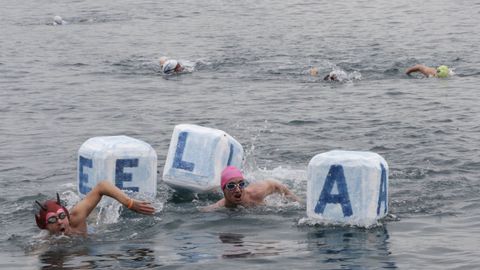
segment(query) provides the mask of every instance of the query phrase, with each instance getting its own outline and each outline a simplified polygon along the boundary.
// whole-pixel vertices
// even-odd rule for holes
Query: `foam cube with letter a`
[[[334,223],[343,223],[368,227],[387,214],[388,210],[388,166],[385,160],[379,155],[372,152],[346,151],[334,150],[314,156],[308,166],[307,175],[308,179],[307,190],[307,217],[315,219],[319,219]]]
[[[223,131],[215,129],[189,124],[180,124],[175,127],[172,136],[163,174],[163,180],[170,186],[179,190],[186,190],[192,192],[207,192],[215,189],[220,186],[220,178],[221,172],[226,166],[233,165],[241,168],[243,157],[243,148],[239,142]]]
[[[141,193],[147,197],[152,199],[156,197],[157,163],[157,155],[154,149],[148,144],[140,140],[125,136],[107,136],[103,137],[94,137],[89,139],[83,143],[78,152],[78,190],[81,197],[85,196],[97,183],[103,180],[109,180],[119,188],[123,190],[137,192]]]

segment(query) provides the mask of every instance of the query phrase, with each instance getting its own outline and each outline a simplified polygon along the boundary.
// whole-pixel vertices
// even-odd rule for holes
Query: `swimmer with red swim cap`
[[[37,224],[40,229],[46,229],[53,235],[65,234],[66,235],[87,235],[87,228],[86,219],[100,201],[103,195],[111,197],[130,209],[136,212],[147,215],[151,215],[156,211],[150,203],[136,200],[130,198],[122,191],[108,181],[101,181],[76,205],[69,211],[61,203],[58,193],[56,200],[48,200],[43,203],[36,201],[35,202],[38,207],[38,211],[35,215],[35,219]]]
[[[240,205],[245,207],[249,207],[264,204],[264,200],[268,195],[276,193],[282,194],[287,198],[294,201],[299,201],[298,197],[293,194],[288,188],[276,181],[272,180],[266,180],[253,183],[249,185],[240,170],[234,166],[228,166],[221,172],[221,186],[224,196],[224,198],[213,204],[202,209],[202,211],[212,211],[222,207],[230,208],[234,208]]]

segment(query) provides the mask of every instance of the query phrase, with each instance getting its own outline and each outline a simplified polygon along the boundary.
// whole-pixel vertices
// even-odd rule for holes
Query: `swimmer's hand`
[[[152,215],[155,213],[155,209],[151,204],[151,203],[144,201],[140,201],[132,199],[129,200],[132,200],[132,205],[129,209],[136,212],[146,215]]]

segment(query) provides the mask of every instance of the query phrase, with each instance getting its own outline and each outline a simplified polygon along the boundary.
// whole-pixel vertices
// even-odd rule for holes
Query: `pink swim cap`
[[[241,178],[243,179],[244,177],[240,170],[237,167],[233,166],[228,166],[222,171],[221,176],[221,186],[222,190],[223,190],[228,182],[233,178]]]

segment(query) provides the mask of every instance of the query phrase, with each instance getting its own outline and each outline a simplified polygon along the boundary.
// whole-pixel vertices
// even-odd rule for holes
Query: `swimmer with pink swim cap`
[[[36,206],[38,206],[37,212],[35,216],[36,223],[39,228],[48,230],[51,235],[87,235],[87,228],[86,219],[100,201],[103,195],[111,197],[130,209],[136,212],[147,215],[151,215],[156,211],[150,203],[136,200],[130,198],[118,188],[108,181],[101,181],[76,205],[69,212],[66,207],[62,205],[57,192],[57,200],[48,200],[43,203],[35,201]]]
[[[203,211],[212,211],[223,207],[230,208],[234,208],[238,206],[249,207],[264,204],[264,200],[269,194],[279,193],[292,200],[296,201],[300,201],[287,187],[276,181],[272,180],[266,180],[253,183],[249,185],[242,173],[236,166],[228,166],[221,172],[221,186],[224,196],[224,198],[213,204],[201,209]]]
[[[237,179],[244,179],[244,177],[240,170],[234,166],[228,166],[222,171],[221,178],[221,185],[222,191],[230,180]]]

